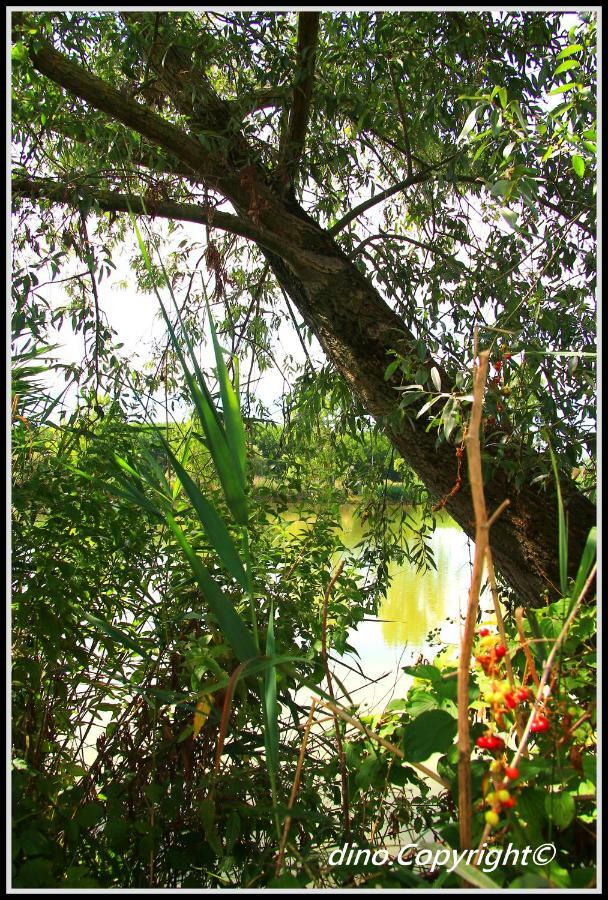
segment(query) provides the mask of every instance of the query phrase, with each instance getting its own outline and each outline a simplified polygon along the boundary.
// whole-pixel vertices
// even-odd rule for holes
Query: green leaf
[[[585,171],[585,163],[582,157],[576,154],[571,156],[572,168],[579,178],[583,178]]]
[[[182,548],[189,562],[204,598],[212,610],[217,620],[224,638],[233,649],[239,660],[245,661],[257,656],[257,651],[253,638],[247,627],[230,600],[223,593],[199,559],[179,526],[171,514],[167,513],[166,520]]]
[[[467,118],[463,128],[458,137],[456,142],[458,146],[464,141],[475,126],[477,121],[477,117],[479,113],[483,108],[483,104],[474,108]]]
[[[179,359],[193,402],[195,406],[229,507],[236,521],[240,524],[246,526],[248,522],[247,502],[240,470],[236,468],[233,454],[228,445],[227,438],[194,352],[187,330],[184,327],[184,335],[196,377],[196,384],[189,369],[162,299],[156,287],[153,287],[169,332],[171,342]],[[140,250],[149,274],[153,275],[152,265],[134,215],[131,211],[130,216]],[[160,266],[177,314],[179,322],[183,325],[181,314],[172,290],[170,281],[160,259]]]
[[[207,309],[216,360],[218,379],[222,401],[225,431],[228,445],[232,453],[237,470],[240,476],[243,492],[245,491],[246,479],[245,435],[243,423],[240,411],[238,396],[229,379],[227,369],[217,337],[216,330],[208,303]]]
[[[577,600],[583,588],[588,577],[596,557],[597,543],[597,529],[594,525],[590,530],[581,559],[572,592],[572,598],[573,604]]]
[[[269,666],[266,671],[265,678],[264,703],[265,711],[265,737],[267,764],[274,794],[276,787],[276,779],[278,774],[279,752],[278,712],[276,666]],[[275,656],[274,615],[274,606],[271,600],[266,645],[266,655],[271,661]]]
[[[442,680],[441,671],[431,664],[420,664],[418,665],[403,666],[402,669],[405,673],[419,679],[427,680],[435,683]]]
[[[503,217],[511,227],[516,231],[518,227],[518,216],[516,212],[512,210],[507,207],[501,207],[500,212]]]
[[[453,740],[457,732],[457,721],[450,714],[442,710],[434,709],[422,713],[411,723],[405,727],[403,737],[404,756],[406,761],[415,762],[422,762],[430,757],[434,753],[445,753],[452,746]]]
[[[562,497],[556,458],[549,441],[549,448],[556,486],[558,509],[558,548],[560,580],[560,589],[564,597],[568,591],[567,567],[568,569],[568,544],[564,506]]]
[[[576,814],[575,801],[573,797],[570,793],[564,791],[557,793],[550,793],[545,796],[545,809],[548,816],[558,829],[562,830],[568,827],[574,819]]]
[[[573,44],[568,46],[558,53],[556,57],[557,60],[563,59],[572,55],[584,49],[584,47],[580,44]]]
[[[98,803],[88,803],[78,808],[75,818],[79,825],[87,828],[98,824],[103,819],[105,814],[103,806]]]
[[[566,60],[560,64],[557,68],[554,73],[554,77],[565,71],[573,69],[580,66],[579,62],[575,60]]]
[[[150,660],[147,651],[134,638],[115,626],[99,617],[86,612],[82,612],[82,616],[89,622],[115,641],[132,650],[144,658]]]
[[[248,580],[243,565],[226,525],[214,506],[202,493],[196,484],[175,456],[166,441],[161,437],[164,446],[178,477],[196,512],[200,522],[216,552],[228,571],[245,591],[249,591]]]

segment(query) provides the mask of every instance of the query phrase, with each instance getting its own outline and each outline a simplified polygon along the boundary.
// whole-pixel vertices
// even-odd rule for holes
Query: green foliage
[[[227,139],[189,118],[151,73],[151,46],[157,41],[182,53],[184,95],[205,106],[205,83],[221,97],[220,123],[248,138],[253,159],[273,181],[292,96],[297,16],[292,12],[195,10],[131,16],[111,12],[15,12],[12,63],[14,176],[50,179],[61,193],[34,201],[18,190],[14,196],[12,426],[12,697],[13,887],[31,889],[318,887],[458,888],[461,875],[480,888],[588,888],[594,880],[596,811],[596,619],[591,594],[578,612],[556,662],[550,697],[550,730],[533,738],[503,835],[517,847],[553,841],[558,853],[551,867],[509,867],[488,876],[463,864],[452,873],[326,866],[328,851],[348,838],[361,846],[402,845],[430,833],[457,847],[456,677],[450,654],[404,668],[414,683],[383,710],[358,714],[369,733],[345,728],[341,760],[332,723],[310,735],[295,806],[288,807],[311,693],[327,698],[321,655],[325,640],[331,657],[351,651],[352,629],[377,609],[389,585],[391,563],[435,566],[429,540],[436,523],[427,492],[333,368],[318,363],[311,331],[286,303],[260,249],[217,229],[163,221],[158,212],[165,201],[213,208],[225,199],[162,148],[41,76],[31,60],[44,41],[221,156]],[[461,444],[471,398],[471,335],[476,327],[495,364],[484,411],[484,463],[514,491],[533,482],[558,491],[561,599],[525,616],[524,630],[534,664],[540,672],[594,563],[597,535],[592,530],[575,579],[567,580],[567,497],[574,484],[595,496],[596,20],[580,13],[572,26],[557,13],[323,11],[306,148],[293,190],[309,216],[335,232],[335,240],[417,337],[405,350],[396,328],[394,353],[380,362],[389,394],[398,389],[400,424],[426,417],[438,443]],[[130,271],[118,272],[134,290],[156,293],[166,334],[146,369],[127,356],[103,313],[102,292],[129,255]],[[291,329],[305,362],[284,347],[282,415],[264,406],[255,379],[272,369],[285,329]],[[340,535],[340,503],[353,501],[366,532],[360,546],[348,552]],[[486,762],[474,751],[474,841],[482,839]],[[404,180],[413,170],[421,179],[345,224],[344,216],[362,200]],[[144,199],[149,230],[106,202],[113,193]],[[81,363],[55,360],[62,329],[82,343]],[[522,681],[527,665],[513,620],[506,618],[515,676]],[[473,675],[470,696],[476,738],[489,708]],[[323,634],[323,590],[339,557],[346,565],[327,601],[327,634]],[[285,865],[275,873],[278,842],[287,816],[292,820]],[[418,763],[436,769],[444,784],[430,786]],[[371,737],[372,733],[404,751],[403,761]]]

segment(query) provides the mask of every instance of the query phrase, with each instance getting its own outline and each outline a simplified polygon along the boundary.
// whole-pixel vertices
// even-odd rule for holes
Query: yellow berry
[[[510,799],[510,795],[509,791],[505,789],[502,789],[498,791],[497,796],[499,801],[504,803]]]
[[[490,810],[485,813],[485,820],[487,824],[491,826],[495,826],[499,823],[500,819],[498,814],[494,810]]]
[[[493,773],[498,773],[498,772],[502,771],[503,765],[501,761],[499,760],[493,760],[490,766],[490,771]]]

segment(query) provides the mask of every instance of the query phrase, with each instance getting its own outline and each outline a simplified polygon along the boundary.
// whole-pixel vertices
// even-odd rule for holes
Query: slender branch
[[[406,155],[408,177],[411,177],[413,173],[413,167],[411,149],[408,130],[407,120],[393,64],[389,61],[389,70],[391,82],[397,103],[402,130]]]
[[[53,48],[50,43],[45,42],[30,51],[32,63],[38,71],[72,94],[142,135],[192,168],[194,173],[199,173],[207,180],[219,186],[228,184],[225,163],[205,149],[200,142],[143,105],[133,100],[103,80],[91,74],[84,68]]]
[[[518,607],[515,612],[515,619],[518,632],[519,641],[525,655],[529,674],[537,687],[540,682],[536,669],[535,664],[526,639],[523,626],[523,617],[524,613],[523,608]]]
[[[357,218],[369,209],[394,195],[410,187],[428,180],[432,169],[427,169],[423,171],[396,183],[353,208],[328,230],[328,233],[333,236],[344,229],[350,222]]]
[[[458,670],[458,748],[459,752],[458,769],[458,797],[461,851],[472,846],[472,812],[469,717],[469,689],[470,665],[484,561],[488,544],[489,533],[482,475],[481,452],[479,435],[483,408],[483,398],[488,369],[489,351],[481,351],[479,355],[479,365],[475,372],[474,397],[466,441],[470,484],[476,523],[474,560],[466,619],[462,638]]]
[[[577,217],[572,220],[570,214],[565,212],[560,206],[542,197],[538,196],[535,198],[537,203],[557,213],[567,219],[573,224],[576,224],[578,228],[584,231],[591,236],[595,238],[595,230],[590,226],[583,222],[579,221]],[[487,184],[482,178],[467,176],[458,176],[454,181],[474,185],[478,187],[488,188]]]
[[[293,99],[290,115],[282,162],[279,166],[286,182],[290,184],[295,175],[304,150],[306,135],[310,114],[320,17],[318,12],[300,12],[298,16],[297,67],[293,90]]]
[[[102,210],[113,212],[129,212],[129,208],[136,214],[190,222],[218,228],[256,242],[277,253],[284,249],[284,244],[268,232],[254,226],[238,216],[220,211],[212,207],[181,203],[169,200],[154,203],[150,200],[147,204],[141,197],[110,191],[101,191],[86,185],[67,184],[50,179],[32,179],[16,175],[12,180],[12,196],[33,199],[45,199],[78,207],[83,201],[83,193],[97,204]]]
[[[289,811],[293,808],[299,788],[305,753],[311,728],[313,723],[315,707],[317,702],[316,698],[312,698],[310,710],[303,735],[293,783],[288,805]],[[283,859],[288,836],[292,820],[292,816],[288,815],[285,820],[276,863],[275,868],[275,875],[279,875]]]
[[[392,232],[385,232],[381,231],[377,234],[369,236],[362,241],[349,255],[349,259],[353,259],[357,255],[362,252],[363,248],[373,241],[389,239],[395,240],[404,241],[441,257],[447,261],[459,265],[464,265],[454,257],[428,243],[422,242],[408,236]]]
[[[334,587],[344,568],[344,559],[337,567],[326,588],[324,594],[322,628],[322,646],[321,655],[328,687],[328,692],[334,705],[336,700],[331,673],[328,661],[327,642],[327,619],[329,598]],[[348,777],[344,749],[338,716],[334,711],[334,720],[339,767],[341,776],[342,788],[342,805],[345,835],[348,840],[350,832],[349,796]]]
[[[597,564],[594,565],[558,636],[555,641],[543,669],[534,704],[532,708],[521,740],[511,765],[516,768],[524,753],[530,736],[532,723],[536,714],[544,700],[544,689],[548,681],[551,670],[558,652],[572,624],[589,589],[593,583],[596,574]]]

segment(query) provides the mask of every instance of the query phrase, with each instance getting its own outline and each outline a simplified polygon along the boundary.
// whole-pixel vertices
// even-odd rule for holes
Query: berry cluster
[[[490,807],[485,813],[485,822],[493,827],[499,824],[501,813],[515,806],[516,800],[507,787],[507,782],[517,781],[519,774],[518,769],[505,763],[505,740],[494,732],[507,730],[509,726],[505,724],[505,717],[513,718],[518,705],[532,700],[530,692],[524,685],[513,686],[505,679],[504,661],[507,651],[499,636],[486,627],[479,629],[475,659],[489,680],[483,694],[483,698],[489,705],[492,719],[485,733],[476,739],[476,746],[493,754],[495,758],[490,765],[492,788],[485,796],[485,804]],[[531,727],[532,732],[546,731],[549,726],[547,716],[537,712],[534,717]]]

